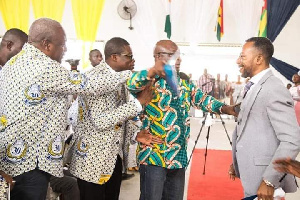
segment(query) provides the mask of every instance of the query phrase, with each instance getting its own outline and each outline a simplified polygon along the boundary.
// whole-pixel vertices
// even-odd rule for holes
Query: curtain
[[[139,0],[135,1],[137,8],[137,14],[133,17],[132,22],[134,29],[131,34],[135,34],[135,42],[131,42],[131,47],[133,51],[134,56],[140,58],[135,61],[135,69],[143,69],[143,67],[149,67],[148,65],[154,63],[153,54],[153,50],[156,43],[160,39],[160,33],[166,36],[164,32],[165,12],[164,7],[160,6],[160,0]],[[142,49],[142,51],[135,51],[135,49]]]
[[[267,31],[267,35],[269,39],[273,42],[279,34],[288,21],[295,11],[300,3],[300,1],[298,0],[268,0],[268,14]]]
[[[218,9],[220,4],[220,0],[190,0],[189,3],[186,3],[186,12],[190,14],[186,17],[186,25],[185,30],[186,36],[187,41],[190,42],[191,46],[193,46],[200,42],[204,42],[208,40],[207,39],[208,34],[216,34],[213,32],[214,30],[217,19]]]
[[[223,12],[229,12],[233,14],[237,29],[239,33],[239,35],[238,42],[244,44],[245,40],[251,37],[257,36],[258,32],[261,13],[262,8],[263,4],[263,0],[231,0],[227,1],[223,1],[228,5],[229,4],[230,5],[225,7],[229,10],[226,10]],[[226,20],[226,13],[225,14],[224,20]]]
[[[171,2],[171,6],[170,15],[172,27],[172,34],[171,39],[174,41],[181,41],[184,36],[185,32],[181,30],[185,27],[185,18],[188,13],[187,13],[185,8],[185,4],[187,4],[186,0],[172,0]],[[169,5],[168,4],[168,0],[161,0],[164,4],[165,9],[165,13],[167,13]]]
[[[61,22],[64,10],[65,4],[65,0],[32,0],[33,9],[35,18],[37,19],[38,18],[45,17],[50,18],[59,22]]]
[[[299,70],[299,69],[282,61],[277,59],[273,57],[270,62],[271,65],[281,74],[287,79],[291,81],[292,80],[292,76],[298,72]]]
[[[134,16],[133,21],[134,29],[137,34],[139,39],[141,39],[141,43],[153,51],[154,46],[157,41],[161,39],[167,39],[167,36],[164,30],[166,16],[168,12],[169,2],[168,0],[139,0],[135,2],[138,10],[136,16]],[[182,25],[185,24],[180,24],[182,16],[185,11],[183,7],[185,3],[184,0],[171,0],[171,6],[170,15],[172,27],[172,34],[171,39],[176,41],[176,36],[182,32]]]
[[[77,38],[84,41],[89,41],[94,42],[96,38],[98,28],[102,12],[104,5],[105,0],[89,0],[88,2],[85,0],[72,0],[72,6],[73,14],[75,25],[76,30]]]
[[[78,39],[83,41],[82,48],[83,55],[82,56],[81,64],[84,69],[88,66],[88,52],[91,50],[93,42],[96,40],[96,37],[101,16],[104,5],[105,0],[89,0],[88,2],[85,0],[72,0],[72,7],[75,26],[77,38]]]
[[[156,18],[155,13],[155,8],[157,7],[152,6],[152,4],[157,5],[158,2],[152,2],[158,0],[137,0],[139,1],[135,1],[135,2],[137,6],[137,12],[135,16],[133,17],[132,21],[134,28],[134,29],[137,33],[138,37],[140,40],[142,45],[144,45],[147,49],[152,51],[155,45],[159,38],[158,31],[159,33],[159,27],[156,20],[153,20]],[[164,30],[162,26],[161,27],[161,31],[163,32]],[[163,20],[166,18],[162,19]]]
[[[30,4],[30,0],[0,0],[0,9],[5,26],[7,30],[13,28],[18,28],[27,33],[28,33],[29,27],[29,18]]]
[[[268,12],[267,33],[267,37],[273,42],[279,34],[295,11],[299,5],[299,0],[268,0]],[[271,65],[287,79],[291,81],[292,80],[292,76],[299,71],[299,69],[295,67],[273,57],[270,62]]]

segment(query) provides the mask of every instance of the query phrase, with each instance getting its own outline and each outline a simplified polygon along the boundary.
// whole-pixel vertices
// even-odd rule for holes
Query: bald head
[[[154,52],[157,53],[159,53],[159,50],[169,50],[171,52],[176,52],[178,48],[178,47],[173,41],[169,40],[161,40],[157,42],[155,48]]]
[[[28,36],[26,33],[19,29],[15,28],[8,30],[4,35],[1,41],[0,48],[0,65],[2,65],[3,66],[9,59],[15,55],[20,52],[23,46],[27,41],[28,40]]]
[[[40,18],[33,22],[29,30],[29,43],[36,43],[45,40],[53,41],[54,38],[55,40],[56,30],[61,29],[62,29],[62,27],[59,22],[56,21],[48,18]]]
[[[156,43],[153,54],[155,61],[160,60],[168,61],[176,52],[176,55],[179,51],[178,50],[178,46],[173,41],[169,40],[161,40]]]
[[[47,18],[41,18],[35,21],[34,21],[29,30],[29,35],[28,42],[40,50],[52,59],[61,62],[61,60],[66,50],[65,41],[66,43],[66,36],[64,31],[60,23],[54,20]]]
[[[154,51],[154,56],[155,60],[157,59],[161,59],[168,60],[168,58],[172,56],[178,49],[178,47],[173,41],[169,40],[161,40],[157,42]]]

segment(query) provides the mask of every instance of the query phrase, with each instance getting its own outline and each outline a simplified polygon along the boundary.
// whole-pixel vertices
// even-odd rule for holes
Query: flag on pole
[[[170,40],[171,34],[171,22],[170,18],[171,6],[171,0],[167,0],[170,2],[168,2],[167,13],[166,17],[165,26],[164,32],[168,33],[167,34],[167,36]]]
[[[224,32],[223,28],[224,30],[223,17],[223,0],[220,0],[220,5],[218,10],[218,14],[217,23],[215,29],[217,32],[217,36],[216,34],[218,41],[221,41],[222,36],[223,37]]]
[[[262,7],[262,11],[260,21],[259,31],[258,36],[261,37],[267,37],[267,0],[264,0],[264,6]]]

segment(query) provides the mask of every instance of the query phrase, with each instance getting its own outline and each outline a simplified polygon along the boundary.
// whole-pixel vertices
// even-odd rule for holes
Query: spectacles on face
[[[131,54],[132,55],[128,54],[122,54],[122,53],[118,55],[125,56],[131,60],[133,60],[133,55]]]
[[[160,56],[160,54],[162,54],[166,55],[170,57],[171,57],[176,53],[166,52],[159,52],[155,54],[154,57],[156,56]]]

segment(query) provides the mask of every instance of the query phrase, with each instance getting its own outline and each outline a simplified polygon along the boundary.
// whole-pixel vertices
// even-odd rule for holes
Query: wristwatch
[[[263,180],[264,182],[267,186],[275,188],[275,186],[270,182],[264,179]]]

